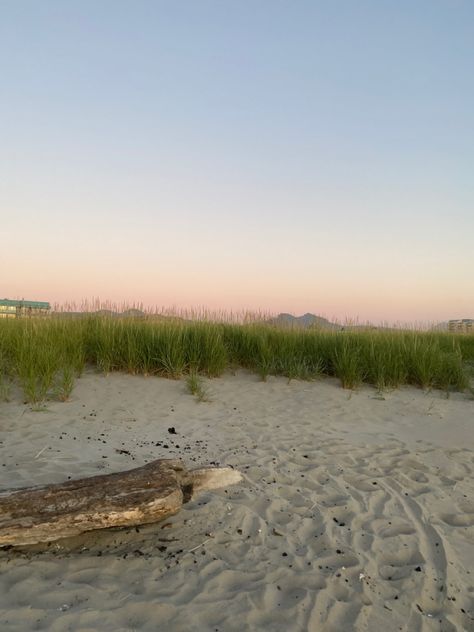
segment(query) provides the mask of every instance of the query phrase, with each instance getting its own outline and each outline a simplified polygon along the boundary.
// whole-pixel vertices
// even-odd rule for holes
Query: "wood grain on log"
[[[96,529],[131,526],[157,522],[178,512],[184,502],[188,501],[196,490],[226,486],[238,482],[241,478],[240,473],[230,468],[205,468],[189,472],[180,460],[156,460],[144,466],[123,472],[96,476],[57,484],[0,492],[0,546],[11,545],[24,545],[51,541]]]

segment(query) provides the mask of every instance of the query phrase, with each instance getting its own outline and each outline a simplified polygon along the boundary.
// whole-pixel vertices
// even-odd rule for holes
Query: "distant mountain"
[[[118,315],[118,313],[112,310],[108,309],[101,309],[92,313],[99,316],[114,317]]]
[[[269,319],[268,323],[276,326],[308,328],[311,327],[315,328],[334,329],[340,329],[341,327],[331,322],[325,318],[309,313],[297,317],[287,313],[280,313],[277,317]]]
[[[125,317],[140,318],[144,318],[146,315],[144,311],[139,309],[133,308],[130,309],[123,311],[121,315]]]

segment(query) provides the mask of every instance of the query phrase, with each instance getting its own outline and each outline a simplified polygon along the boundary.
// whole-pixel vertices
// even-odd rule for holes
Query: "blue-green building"
[[[0,318],[32,317],[49,315],[51,307],[48,302],[4,299],[0,299]]]

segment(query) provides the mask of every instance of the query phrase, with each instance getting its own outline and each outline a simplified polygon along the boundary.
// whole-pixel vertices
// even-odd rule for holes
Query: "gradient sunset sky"
[[[377,321],[435,321],[474,316],[474,2],[470,0],[188,0],[151,1],[129,0],[0,0],[0,210],[1,216],[0,297],[25,298],[64,303],[94,297],[109,301],[171,306],[317,313],[332,317]]]

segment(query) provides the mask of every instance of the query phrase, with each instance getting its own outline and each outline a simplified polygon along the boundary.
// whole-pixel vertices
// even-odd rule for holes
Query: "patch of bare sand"
[[[101,376],[86,374],[78,383],[70,403],[49,403],[46,412],[32,412],[18,401],[0,405],[0,489],[17,487],[127,469],[157,458],[180,456],[189,467],[216,463],[233,465],[245,474],[242,485],[202,493],[167,523],[126,530],[96,532],[54,544],[0,552],[0,630],[5,631],[49,630],[53,632],[149,630],[184,631],[220,630],[325,631],[445,631],[474,630],[474,436],[474,403],[465,396],[405,389],[382,395],[367,387],[350,394],[331,380],[309,383],[273,378],[264,383],[244,372],[209,382],[213,401],[199,404],[186,390],[184,382],[121,375]]]

